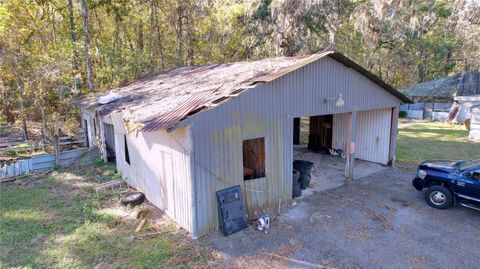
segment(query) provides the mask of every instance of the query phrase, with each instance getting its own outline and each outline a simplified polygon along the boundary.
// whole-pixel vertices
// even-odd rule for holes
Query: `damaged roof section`
[[[219,99],[226,99],[234,92],[248,87],[254,83],[253,79],[263,75],[273,73],[299,62],[306,57],[295,57],[293,58],[281,58],[269,59],[251,62],[243,62],[224,64],[215,64],[203,66],[195,66],[178,68],[163,73],[142,78],[126,86],[113,89],[103,94],[90,96],[77,100],[74,104],[83,109],[94,109],[101,115],[106,115],[117,110],[124,109],[124,120],[144,124],[144,131],[153,131],[170,128],[191,112],[197,110],[201,107],[207,108]],[[123,96],[107,104],[98,104],[98,98],[111,94]]]
[[[174,69],[158,74],[142,78],[126,86],[113,89],[105,93],[84,97],[72,103],[83,109],[94,109],[99,115],[105,115],[118,110],[123,110],[123,116],[125,121],[137,123],[144,127],[140,131],[154,132],[158,130],[171,128],[180,121],[198,112],[215,106],[235,96],[240,92],[246,89],[253,88],[255,84],[271,81],[324,57],[329,56],[346,65],[355,69],[403,101],[410,102],[410,100],[369,72],[342,55],[333,51],[327,51],[309,56],[274,58],[250,62],[243,62],[184,67]],[[98,103],[100,99],[103,104]]]

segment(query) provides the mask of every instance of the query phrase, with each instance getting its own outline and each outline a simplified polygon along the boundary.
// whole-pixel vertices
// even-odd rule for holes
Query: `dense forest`
[[[148,73],[179,66],[254,60],[269,57],[313,54],[331,45],[394,86],[401,87],[459,72],[480,69],[480,0],[330,0],[235,0],[41,0],[2,0],[0,4],[0,123],[25,125],[29,122],[42,122],[48,133],[52,133],[55,119],[59,118],[63,131],[75,130],[78,112],[67,103],[74,97],[111,88]]]

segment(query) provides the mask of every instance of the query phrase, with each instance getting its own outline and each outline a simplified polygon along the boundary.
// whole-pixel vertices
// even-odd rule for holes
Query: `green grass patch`
[[[398,121],[400,124],[408,123],[414,120],[411,119],[409,118],[399,118]]]
[[[95,193],[94,185],[120,177],[112,165],[99,164],[80,170],[55,171],[24,187],[16,183],[0,186],[0,268],[16,267],[27,268],[93,268],[98,265],[105,265],[115,268],[170,268],[180,264],[191,266],[204,265],[210,256],[206,248],[199,248],[197,242],[190,239],[186,232],[181,232],[169,221],[165,221],[160,228],[155,225],[155,229],[161,229],[158,234],[142,238],[136,237],[135,229],[140,220],[117,215],[110,212],[133,212],[118,204],[121,195],[119,191]],[[150,205],[142,205],[152,210],[158,210]],[[143,230],[149,229],[150,221]],[[111,226],[112,222],[119,223]]]
[[[413,125],[399,130],[397,149],[397,163],[402,166],[414,166],[426,160],[443,159],[463,160],[466,159],[476,159],[480,158],[479,154],[480,150],[480,144],[467,140],[468,132],[463,125],[452,125],[442,122],[427,122]]]

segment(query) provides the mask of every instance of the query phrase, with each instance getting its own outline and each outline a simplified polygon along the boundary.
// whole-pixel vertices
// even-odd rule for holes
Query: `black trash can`
[[[299,180],[300,176],[300,172],[298,170],[294,169],[293,168],[292,181],[292,198],[298,197],[301,196],[302,191]]]
[[[293,165],[294,169],[297,169],[300,173],[300,177],[299,181],[300,183],[301,189],[304,189],[309,186],[309,185],[311,178],[310,174],[311,170],[312,169],[314,164],[312,162],[303,160],[294,160]]]

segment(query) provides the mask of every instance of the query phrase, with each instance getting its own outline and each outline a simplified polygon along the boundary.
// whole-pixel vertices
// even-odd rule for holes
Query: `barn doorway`
[[[108,162],[115,163],[116,161],[115,144],[114,127],[112,124],[104,123],[104,127],[103,125],[105,136],[105,147],[107,159]]]
[[[310,174],[310,181],[308,187],[302,191],[302,196],[309,195],[315,192],[335,188],[345,183],[345,163],[342,157],[342,150],[340,149],[338,154],[333,148],[337,146],[333,144],[334,114],[329,114],[325,115],[318,115],[306,117],[300,117],[293,120],[293,144],[292,161],[300,160],[313,163],[313,167]]]
[[[344,184],[346,180],[346,145],[348,144],[351,125],[349,125],[349,120],[352,116],[351,112],[344,113],[321,115],[300,118],[300,128],[295,128],[295,121],[292,122],[292,131],[300,130],[299,137],[304,137],[308,134],[307,143],[293,144],[292,157],[292,161],[299,160],[308,161],[313,163],[313,167],[311,171],[311,182],[309,186],[302,191],[302,196],[335,188]],[[391,109],[383,109],[381,110],[375,110],[358,112],[358,123],[355,136],[356,147],[354,167],[355,171],[354,178],[361,178],[386,168],[380,164],[386,164],[386,156],[388,156],[390,137],[390,123],[392,114]]]
[[[309,125],[308,148],[310,150],[324,154],[329,154],[330,149],[332,148],[333,120],[333,114],[328,114],[330,115],[326,115],[316,116],[310,117]]]
[[[293,145],[307,145],[309,150],[311,150],[320,153],[328,154],[330,149],[332,148],[333,124],[333,113],[328,115],[324,115],[308,117],[304,117],[294,118],[293,127]]]

